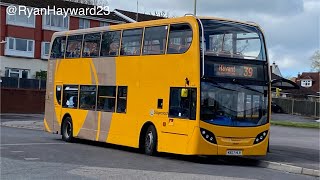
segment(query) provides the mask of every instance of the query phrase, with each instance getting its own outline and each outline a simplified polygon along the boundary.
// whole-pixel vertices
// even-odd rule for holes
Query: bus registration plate
[[[242,150],[227,150],[226,155],[230,155],[233,156],[231,155],[236,156],[241,156],[242,154]]]

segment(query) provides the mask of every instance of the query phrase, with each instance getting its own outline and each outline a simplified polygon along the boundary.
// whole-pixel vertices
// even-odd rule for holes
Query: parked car
[[[271,102],[271,108],[272,112],[277,113],[282,113],[283,111],[281,107],[275,103],[273,102]]]

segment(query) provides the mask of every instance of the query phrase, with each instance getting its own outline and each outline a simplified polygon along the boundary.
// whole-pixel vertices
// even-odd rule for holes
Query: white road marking
[[[16,153],[23,153],[25,151],[11,151],[9,152]]]
[[[243,180],[247,178],[244,178],[228,177],[212,175],[186,173],[168,172],[153,171],[145,170],[126,169],[118,168],[111,168],[91,167],[82,167],[74,169],[73,169],[67,172],[74,175],[76,175],[81,176],[85,178],[102,179],[112,179],[116,180],[121,179],[129,179],[134,180],[149,179],[158,180],[176,179],[183,180],[187,179],[198,180],[211,180],[215,179],[230,180]]]
[[[21,146],[36,145],[58,145],[62,144],[60,145],[65,144],[69,144],[67,143],[19,143],[15,144],[1,144],[0,147],[3,146]]]
[[[24,158],[25,160],[30,161],[39,160],[39,158]]]

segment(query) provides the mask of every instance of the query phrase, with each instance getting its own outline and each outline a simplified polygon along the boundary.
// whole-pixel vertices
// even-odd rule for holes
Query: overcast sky
[[[320,0],[198,0],[197,11],[197,15],[204,16],[213,16],[229,18],[245,21],[252,21],[258,23],[263,29],[265,33],[267,43],[270,63],[275,61],[279,66],[283,76],[296,76],[298,72],[303,72],[310,71],[310,66],[311,62],[310,57],[317,49],[320,49],[320,20],[319,16],[320,12]],[[182,16],[187,13],[193,13],[194,0],[139,0],[139,12],[146,13],[157,11],[165,11],[174,16]],[[109,0],[110,10],[115,8],[132,11],[136,11],[137,7],[137,0]]]

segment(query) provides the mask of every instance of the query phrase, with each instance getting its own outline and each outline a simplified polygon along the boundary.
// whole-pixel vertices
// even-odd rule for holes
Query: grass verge
[[[320,129],[320,123],[314,122],[298,122],[282,121],[277,121],[271,120],[271,125],[275,125],[284,126],[292,127],[307,128],[315,128]]]

